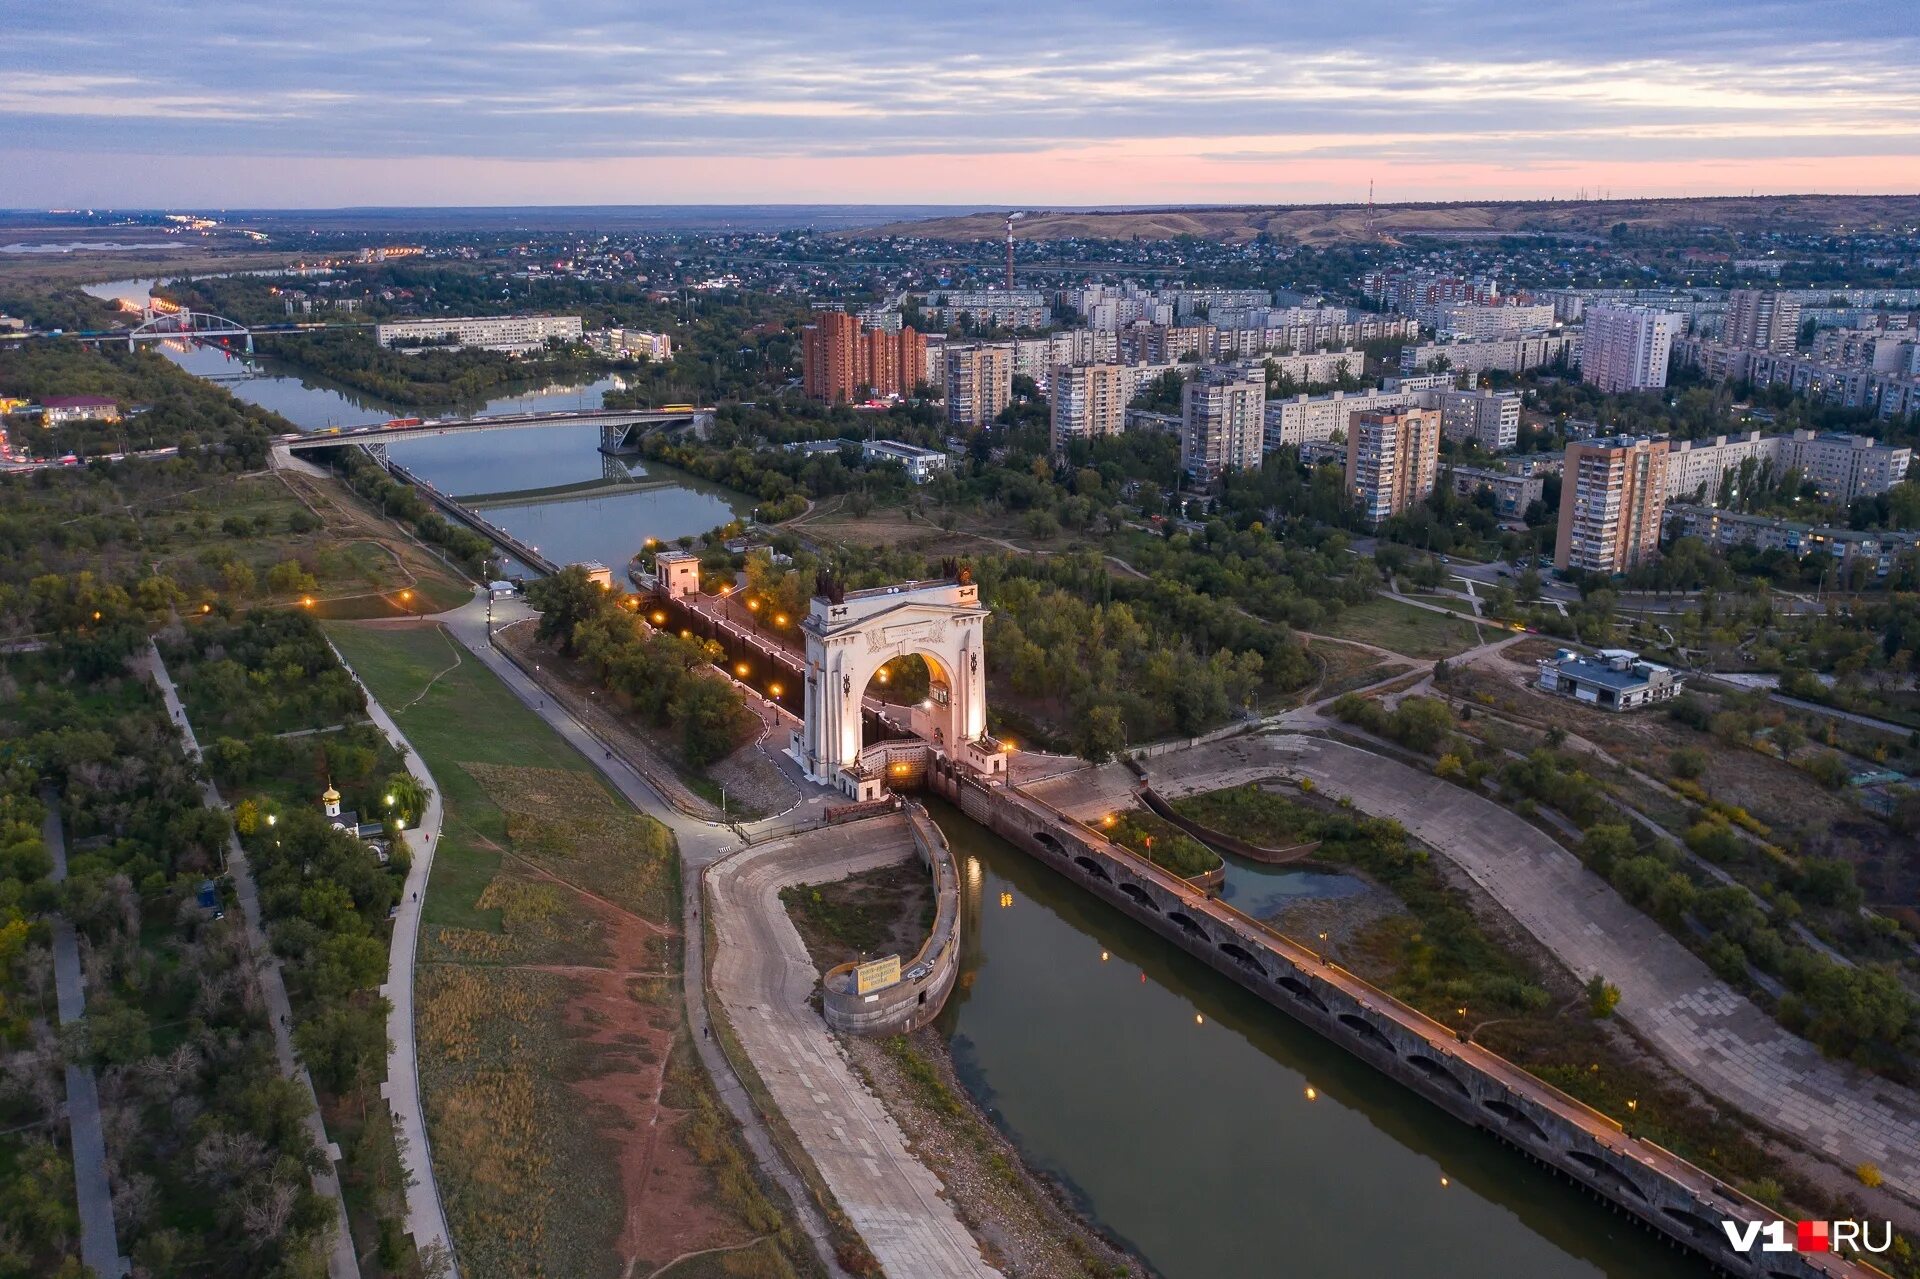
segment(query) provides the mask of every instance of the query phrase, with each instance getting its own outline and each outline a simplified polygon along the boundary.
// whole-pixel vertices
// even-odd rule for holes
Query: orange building
[[[853,401],[868,392],[879,398],[910,395],[923,376],[926,346],[924,337],[908,326],[896,334],[883,329],[863,330],[857,318],[841,311],[818,312],[815,322],[803,330],[803,386],[808,397],[826,401]]]

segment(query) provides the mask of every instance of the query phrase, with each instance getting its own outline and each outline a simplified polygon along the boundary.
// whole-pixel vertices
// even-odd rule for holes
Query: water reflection
[[[941,1022],[964,1085],[990,1109],[1035,1165],[1058,1180],[1101,1225],[1134,1246],[1167,1279],[1227,1279],[1238,1276],[1628,1276],[1673,1279],[1706,1271],[1476,1131],[1468,1129],[947,808],[935,814],[965,869],[963,972]],[[1264,867],[1239,879],[1247,893],[1342,892],[1342,877]]]

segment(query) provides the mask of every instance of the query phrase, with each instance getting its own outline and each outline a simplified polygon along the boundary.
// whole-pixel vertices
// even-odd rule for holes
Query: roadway
[[[98,1279],[117,1279],[129,1273],[130,1265],[118,1247],[104,1137],[104,1128],[95,1073],[91,1066],[69,1059],[65,1067],[66,1098],[76,1189],[76,1202],[81,1223],[81,1260]],[[75,927],[63,913],[52,916],[52,947],[59,1024],[64,1027],[83,1021],[86,1003]],[[67,855],[58,794],[49,791],[42,795],[46,810],[42,837],[53,861],[52,883],[63,884],[67,875]]]

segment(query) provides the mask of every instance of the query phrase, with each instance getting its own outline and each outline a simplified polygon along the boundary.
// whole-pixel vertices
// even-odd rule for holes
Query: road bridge
[[[565,426],[594,426],[600,430],[600,449],[604,454],[634,451],[639,436],[651,430],[689,428],[702,432],[710,427],[714,414],[713,408],[676,408],[671,409],[575,410],[438,419],[422,422],[378,423],[281,437],[281,443],[289,452],[307,452],[349,444],[372,442],[382,444],[504,430]]]

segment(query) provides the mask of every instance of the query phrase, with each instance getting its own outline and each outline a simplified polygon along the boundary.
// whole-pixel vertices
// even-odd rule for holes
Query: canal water
[[[1485,1135],[1465,1127],[938,801],[931,806],[962,868],[964,937],[961,975],[941,1021],[961,1081],[1037,1168],[1063,1185],[1086,1213],[1168,1279],[1419,1277],[1423,1279],[1697,1278],[1707,1270]],[[1267,914],[1287,898],[1359,892],[1359,883],[1343,875],[1230,863],[1226,896],[1249,913]]]
[[[606,459],[599,453],[597,428],[558,426],[395,443],[388,449],[393,459],[445,492],[456,496],[487,495],[478,506],[485,518],[560,563],[596,561],[619,573],[649,537],[664,540],[703,533],[750,513],[752,500],[717,485],[632,458]],[[237,398],[280,414],[305,431],[376,423],[395,417],[468,416],[603,408],[604,393],[625,386],[613,375],[578,383],[519,388],[488,400],[423,407],[395,404],[266,357],[243,357],[211,344],[170,342],[157,344],[161,354],[189,372],[221,381]],[[145,302],[156,279],[127,279],[89,286],[87,292],[102,299]],[[227,380],[251,368],[258,374],[244,380]],[[585,493],[551,491],[587,485]]]
[[[934,811],[962,866],[965,929],[962,977],[940,1021],[961,1079],[1035,1166],[1065,1186],[1083,1210],[1168,1279],[1427,1277],[1458,1279],[1582,1276],[1695,1279],[1705,1270],[1482,1134],[1471,1131],[935,800]],[[480,496],[484,515],[560,561],[595,559],[619,569],[646,538],[699,533],[747,511],[750,500],[685,475],[624,465],[632,486],[610,490],[593,428],[553,427],[394,445],[393,456],[450,494]],[[259,359],[262,374],[229,389],[309,430],[441,412],[403,408]],[[1361,891],[1348,876],[1232,862],[1222,896],[1251,915],[1267,916],[1291,899]],[[599,407],[609,380],[527,390],[453,412]],[[223,351],[202,347],[163,352],[190,371],[215,376],[238,367]],[[88,291],[143,300],[152,281],[117,281]],[[589,484],[586,495],[552,491]]]

